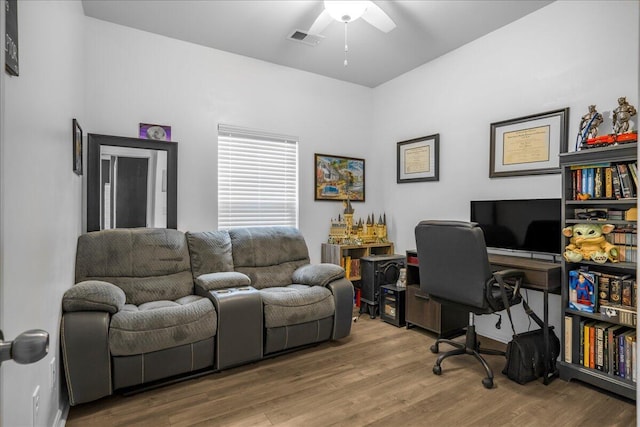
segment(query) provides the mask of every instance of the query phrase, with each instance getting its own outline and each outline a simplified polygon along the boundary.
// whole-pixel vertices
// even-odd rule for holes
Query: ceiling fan
[[[345,24],[345,52],[344,67],[348,65],[346,56],[348,51],[347,38],[347,27],[349,23],[361,18],[382,32],[387,33],[393,30],[396,26],[392,19],[378,6],[371,1],[348,1],[324,0],[324,9],[311,26],[308,33],[318,35],[328,27],[332,22],[337,21]]]

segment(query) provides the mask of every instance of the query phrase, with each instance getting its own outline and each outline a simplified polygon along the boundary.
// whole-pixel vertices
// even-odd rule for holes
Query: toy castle
[[[386,214],[380,215],[376,224],[374,213],[367,217],[366,222],[360,219],[354,224],[353,219],[354,210],[348,198],[344,203],[345,207],[341,217],[340,213],[337,219],[332,219],[331,224],[328,241],[329,244],[357,245],[365,243],[387,243],[387,237]]]

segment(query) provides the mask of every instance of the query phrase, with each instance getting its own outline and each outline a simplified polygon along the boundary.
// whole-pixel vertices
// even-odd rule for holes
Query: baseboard
[[[62,407],[57,410],[56,416],[53,423],[53,427],[63,427],[66,425],[66,421],[69,413],[70,407],[69,402],[65,400],[62,404]]]

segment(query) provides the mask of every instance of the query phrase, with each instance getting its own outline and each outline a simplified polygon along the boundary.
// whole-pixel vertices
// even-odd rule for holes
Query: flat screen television
[[[471,221],[478,223],[483,230],[487,247],[491,248],[557,255],[561,254],[561,199],[550,199],[510,200],[491,200],[471,201]]]

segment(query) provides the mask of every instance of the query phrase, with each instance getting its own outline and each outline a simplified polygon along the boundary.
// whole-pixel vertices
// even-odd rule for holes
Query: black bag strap
[[[516,335],[511,313],[510,309],[510,305],[506,293],[506,289],[504,281],[502,276],[498,274],[493,274],[499,285],[501,292],[502,299],[504,304],[511,324],[512,330],[514,335]],[[522,299],[523,307],[526,313],[540,328],[544,328],[544,323],[535,312],[531,309],[526,300]],[[514,298],[516,294],[515,292],[519,292],[519,286],[516,286],[516,290],[514,292]]]
[[[505,284],[502,276],[498,274],[493,274],[500,288],[502,301],[507,311],[512,330],[514,335],[516,335],[511,313],[510,309],[510,305],[507,296]]]

